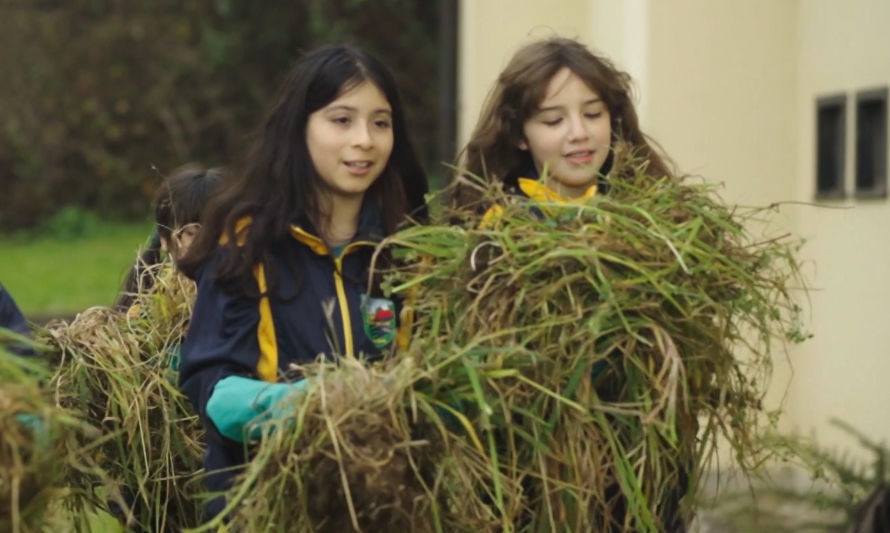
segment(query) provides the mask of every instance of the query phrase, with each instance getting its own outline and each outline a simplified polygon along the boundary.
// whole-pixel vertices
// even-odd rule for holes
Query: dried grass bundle
[[[486,446],[491,485],[475,491],[501,522],[488,530],[555,531],[564,526],[573,531],[669,531],[679,529],[693,511],[691,499],[700,470],[713,452],[718,434],[726,436],[742,469],[755,467],[766,451],[756,445],[759,430],[768,422],[759,404],[767,389],[773,351],[802,338],[795,291],[804,287],[794,257],[797,245],[782,238],[756,241],[746,229],[767,217],[766,210],[725,207],[709,185],[650,175],[629,150],[618,146],[607,193],[584,204],[540,203],[507,197],[498,190],[481,190],[481,203],[501,205],[503,211],[483,228],[478,225],[477,206],[446,214],[449,220],[467,220],[465,225],[415,227],[396,234],[386,243],[406,265],[389,279],[393,293],[415,296],[418,321],[411,353],[438,384],[430,394],[460,408]],[[499,487],[499,475],[512,481]],[[465,487],[453,494],[467,498]]]
[[[369,366],[349,357],[338,365],[320,363],[300,368],[311,381],[309,388],[295,400],[295,409],[288,418],[271,422],[276,428],[268,432],[229,501],[234,514],[228,526],[237,531],[305,531],[338,532],[350,531],[357,526],[364,531],[432,531],[427,521],[429,504],[422,465],[416,462],[415,449],[428,447],[429,443],[414,439],[406,408],[417,372],[409,365]]]
[[[0,330],[0,531],[14,533],[40,530],[48,525],[63,508],[83,508],[86,501],[81,494],[63,488],[62,482],[74,473],[93,470],[88,460],[89,450],[83,449],[80,443],[87,436],[96,437],[83,422],[74,417],[72,413],[51,405],[41,390],[38,382],[49,374],[36,358],[25,358],[11,354],[3,347],[13,338],[4,330]]]
[[[201,467],[203,429],[188,401],[177,389],[175,365],[178,361],[178,347],[188,322],[195,291],[193,283],[176,273],[170,264],[162,264],[153,270],[154,284],[151,291],[139,294],[133,307],[125,314],[105,307],[94,307],[79,314],[73,321],[49,324],[43,334],[45,343],[58,352],[58,369],[51,382],[58,403],[81,412],[110,438],[101,448],[99,462],[115,485],[109,488],[113,500],[123,508],[129,525],[153,531],[178,530],[198,523],[201,515],[200,503],[194,497],[200,490],[200,482],[195,478]],[[96,480],[74,480],[88,489]]]
[[[607,193],[584,204],[535,203],[480,186],[481,206],[500,204],[501,214],[480,228],[477,206],[443,214],[443,220],[467,222],[406,228],[384,242],[396,262],[384,286],[413,305],[417,320],[410,349],[382,368],[366,368],[352,363],[306,370],[320,380],[297,404],[294,422],[263,440],[240,482],[228,496],[234,530],[335,531],[679,531],[695,509],[692,499],[701,469],[713,452],[718,434],[727,437],[742,468],[753,469],[763,456],[756,436],[768,421],[759,405],[768,385],[772,353],[802,338],[794,292],[802,287],[792,244],[783,239],[755,240],[746,228],[768,212],[727,208],[708,185],[647,174],[645,164],[619,146]]]

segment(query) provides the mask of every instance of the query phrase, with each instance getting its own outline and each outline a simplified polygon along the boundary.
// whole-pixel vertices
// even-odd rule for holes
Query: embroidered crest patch
[[[395,305],[393,301],[385,298],[373,298],[362,294],[361,303],[361,311],[363,319],[363,328],[366,335],[377,348],[382,348],[388,345],[393,341],[396,330],[396,318]]]

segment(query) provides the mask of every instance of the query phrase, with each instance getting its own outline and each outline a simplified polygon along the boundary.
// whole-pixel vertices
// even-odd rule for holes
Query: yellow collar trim
[[[292,225],[289,227],[291,236],[311,249],[315,253],[319,255],[328,255],[328,250],[327,246],[322,239],[309,233],[296,225]]]
[[[320,238],[295,225],[291,225],[289,229],[290,234],[294,239],[310,248],[316,255],[331,255],[329,248],[325,242]],[[340,257],[344,256],[348,253],[360,246],[377,246],[376,242],[365,240],[356,240],[343,245],[340,253]]]
[[[597,185],[592,185],[579,197],[571,199],[564,198],[541,181],[524,178],[518,178],[518,185],[522,192],[534,201],[541,202],[570,203],[582,203],[595,195],[597,191]]]
[[[328,247],[322,239],[310,233],[296,225],[291,224],[289,228],[289,233],[294,239],[310,248],[313,252],[319,255],[329,255]],[[235,227],[235,232],[237,239],[237,245],[243,246],[246,236],[246,231],[252,221],[252,217],[245,217],[238,220]],[[355,244],[375,245],[375,243],[360,241],[355,241],[347,245],[343,251]],[[220,237],[219,244],[223,245],[228,242],[228,237],[224,234]]]

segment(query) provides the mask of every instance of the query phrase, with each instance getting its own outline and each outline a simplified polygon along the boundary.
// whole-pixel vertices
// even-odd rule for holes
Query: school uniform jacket
[[[208,472],[245,463],[244,445],[228,439],[218,433],[206,415],[206,406],[215,386],[221,379],[235,375],[271,382],[299,379],[289,372],[289,365],[313,362],[320,355],[331,357],[338,353],[377,359],[389,346],[395,324],[395,306],[378,305],[388,300],[377,298],[373,316],[364,316],[362,302],[367,283],[367,270],[375,247],[383,234],[379,213],[373,205],[366,203],[361,210],[356,236],[342,250],[338,257],[333,257],[322,239],[316,236],[308,223],[297,221],[290,226],[289,237],[271,246],[269,255],[271,264],[257,264],[252,271],[258,295],[273,287],[273,292],[258,299],[225,291],[214,278],[218,257],[210,257],[197,273],[198,291],[193,313],[182,349],[180,388],[189,398],[208,428],[205,468]],[[209,490],[225,490],[233,473],[210,475],[207,483]],[[295,266],[298,273],[296,279],[292,273]]]

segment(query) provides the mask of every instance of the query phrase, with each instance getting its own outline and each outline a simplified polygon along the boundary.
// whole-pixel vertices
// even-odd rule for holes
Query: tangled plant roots
[[[302,368],[312,383],[307,392],[296,397],[291,416],[278,422],[263,441],[236,491],[244,496],[230,525],[236,530],[255,531],[281,528],[285,531],[426,531],[429,504],[421,465],[417,461],[421,449],[428,453],[431,444],[413,439],[405,408],[414,372],[406,365],[389,368],[367,366],[353,359],[344,359],[338,367],[322,363]]]

